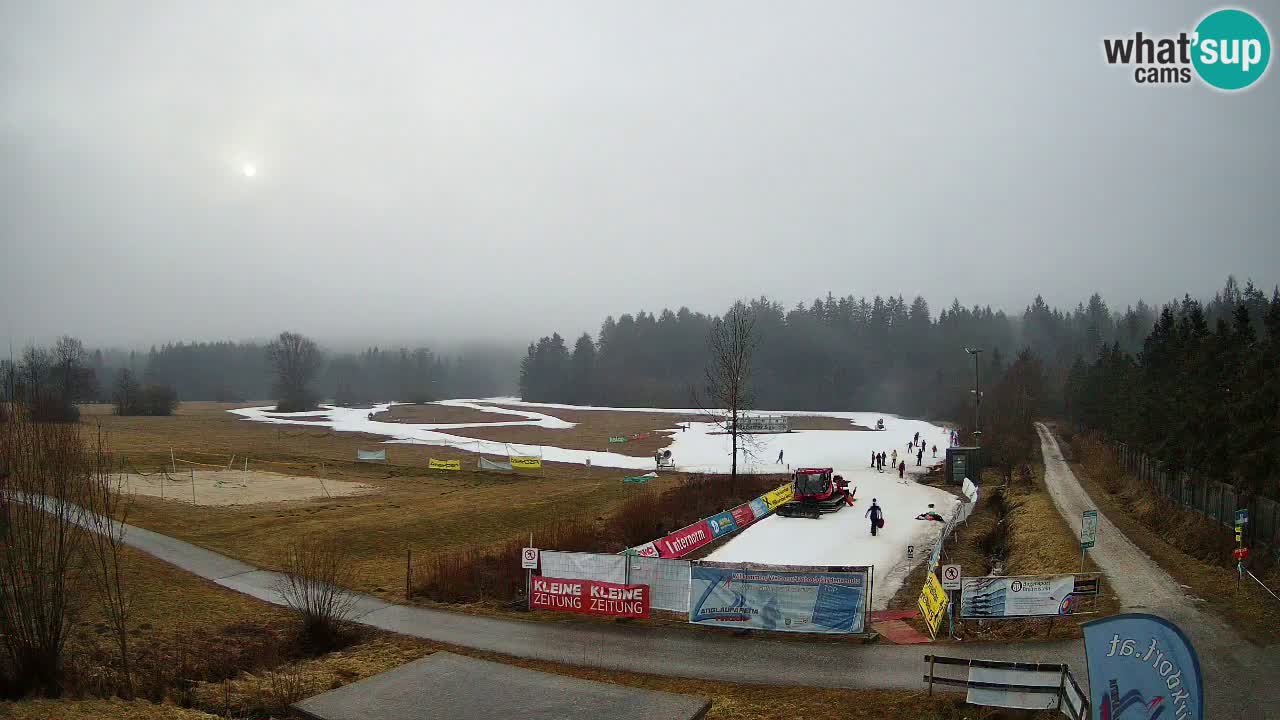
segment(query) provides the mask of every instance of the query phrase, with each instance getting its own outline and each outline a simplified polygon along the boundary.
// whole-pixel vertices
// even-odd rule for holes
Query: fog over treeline
[[[1094,362],[1103,348],[1138,356],[1163,307],[1182,308],[1190,298],[1116,308],[1097,293],[1069,308],[1053,308],[1038,296],[1018,311],[964,305],[958,300],[934,310],[923,297],[828,295],[789,308],[764,296],[744,301],[754,320],[753,405],[761,409],[866,410],[950,418],[973,382],[974,366],[964,347],[982,348],[978,373],[992,383],[1020,350],[1028,347],[1043,364],[1047,390],[1044,411],[1065,411],[1064,387],[1073,364]],[[309,391],[317,399],[344,404],[521,394],[526,400],[625,406],[691,407],[704,382],[708,335],[716,314],[681,308],[606,316],[598,331],[567,338],[555,332],[530,340],[523,352],[507,344],[473,343],[442,350],[421,343],[352,349],[329,346],[320,337],[321,365]],[[276,399],[275,373],[263,341],[170,342],[139,349],[93,348],[60,340],[56,345],[21,348],[12,361],[0,359],[0,371],[20,379],[46,376],[60,401],[112,401],[120,392],[122,372],[144,388],[171,388],[177,399],[235,402]],[[1243,306],[1259,337],[1267,332],[1263,319],[1276,292],[1229,277],[1222,289],[1202,301],[1203,312],[1210,329]]]
[[[924,298],[828,296],[789,309],[764,297],[745,302],[754,320],[755,349],[751,382],[755,407],[763,409],[871,410],[937,417],[955,416],[957,400],[974,383],[974,366],[964,348],[980,348],[978,375],[996,380],[1016,353],[1027,347],[1043,364],[1048,392],[1042,410],[1056,414],[1064,410],[1064,383],[1073,364],[1092,362],[1105,347],[1133,355],[1140,352],[1164,306],[1180,307],[1191,300],[1113,308],[1097,293],[1069,309],[1051,308],[1039,295],[1020,312],[963,306],[957,299],[935,314]],[[530,344],[521,365],[520,388],[525,400],[631,406],[690,407],[704,383],[708,356],[706,339],[715,317],[684,308],[606,318],[598,334],[567,339],[555,333]],[[1258,334],[1265,333],[1263,318],[1280,288],[1265,292],[1249,281],[1242,286],[1230,276],[1222,290],[1202,304],[1210,327],[1244,306]]]

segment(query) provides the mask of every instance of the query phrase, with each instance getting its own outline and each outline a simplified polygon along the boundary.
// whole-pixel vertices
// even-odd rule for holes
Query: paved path
[[[699,720],[711,706],[704,698],[591,681],[462,656],[446,652],[439,652],[388,671],[298,702],[293,707],[314,720],[490,720],[494,718],[518,718],[533,720]]]
[[[631,672],[758,684],[920,689],[927,646],[864,645],[834,642],[740,638],[712,633],[674,631],[668,628],[590,623],[539,623],[463,614],[418,607],[397,605],[363,594],[357,600],[354,620],[368,626],[463,647],[520,657]],[[225,587],[274,603],[284,604],[276,590],[281,576],[155,532],[129,526],[124,537],[129,545]],[[932,651],[947,655],[1002,660],[1068,663],[1084,679],[1083,647],[1079,641],[1030,644],[978,644],[935,646]]]
[[[1280,716],[1280,648],[1259,648],[1245,641],[1229,626],[1199,608],[1178,583],[1126,537],[1100,511],[1097,544],[1089,553],[1105,573],[1125,610],[1155,614],[1174,622],[1190,637],[1197,650],[1206,686],[1207,717],[1246,720]],[[1055,505],[1071,527],[1078,528],[1083,510],[1097,508],[1064,460],[1054,435],[1042,424],[1037,424],[1046,470],[1046,483]]]

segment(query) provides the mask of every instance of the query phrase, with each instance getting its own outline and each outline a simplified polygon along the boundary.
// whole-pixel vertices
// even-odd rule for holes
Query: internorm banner
[[[961,617],[968,619],[988,619],[1055,616],[1072,614],[1075,602],[1074,594],[1075,576],[1070,574],[1049,576],[977,577],[963,579],[961,590]]]
[[[703,562],[692,565],[690,578],[689,619],[691,623],[727,627],[830,634],[864,632],[869,568],[841,568],[769,570],[751,569],[724,564]]]
[[[542,458],[535,456],[509,456],[509,462],[513,468],[526,469],[538,469],[542,467]]]
[[[430,458],[429,461],[429,469],[446,470],[456,471],[461,469],[461,460],[441,460]]]

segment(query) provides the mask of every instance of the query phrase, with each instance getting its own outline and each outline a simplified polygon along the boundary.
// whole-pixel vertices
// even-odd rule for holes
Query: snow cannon
[[[878,419],[875,430],[881,431],[885,430],[885,425],[883,419]]]
[[[666,449],[655,453],[655,463],[657,469],[674,469],[674,461],[672,453],[670,449]]]
[[[792,476],[793,486],[793,499],[777,509],[777,513],[784,517],[798,517],[816,519],[824,513],[836,512],[846,506],[853,504],[856,490],[850,491],[847,482],[840,475],[833,475],[833,468],[803,468],[795,471]]]

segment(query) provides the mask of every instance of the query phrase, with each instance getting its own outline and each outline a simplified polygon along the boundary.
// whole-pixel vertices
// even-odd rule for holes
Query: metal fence
[[[644,584],[650,587],[650,604],[652,608],[687,614],[691,562],[684,560],[650,558],[627,555],[543,550],[540,554],[541,575],[563,579],[591,580],[623,584]]]
[[[1166,498],[1175,504],[1202,514],[1229,529],[1234,527],[1235,512],[1239,509],[1249,509],[1249,521],[1245,528],[1245,537],[1249,546],[1267,548],[1280,557],[1280,514],[1277,502],[1261,496],[1248,497],[1231,484],[1209,480],[1186,471],[1176,472],[1166,465],[1123,443],[1116,443],[1116,450],[1123,468],[1151,488],[1156,494]]]

